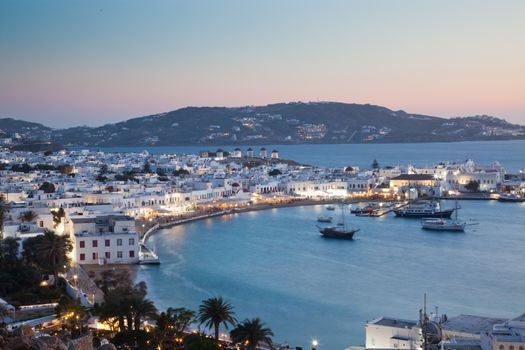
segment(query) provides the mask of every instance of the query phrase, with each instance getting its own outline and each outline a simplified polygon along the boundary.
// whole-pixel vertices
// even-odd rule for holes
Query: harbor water
[[[386,144],[331,144],[289,145],[263,145],[270,151],[274,149],[278,150],[282,158],[294,160],[300,163],[326,167],[333,167],[356,166],[363,168],[369,168],[375,158],[382,166],[389,165],[402,165],[431,166],[441,161],[463,162],[467,159],[472,159],[479,164],[488,165],[498,161],[511,172],[516,172],[525,167],[525,140],[517,140],[515,141],[484,141],[437,143],[408,143]],[[99,147],[92,148],[110,152],[141,152],[146,150],[152,154],[174,153],[179,154],[195,154],[203,150],[215,151],[220,147],[227,151],[231,151],[238,146],[193,146],[181,147]],[[259,146],[252,146],[257,155]],[[244,151],[250,146],[239,146]],[[70,147],[77,150],[83,147]]]
[[[364,326],[367,320],[383,315],[417,320],[424,293],[428,293],[429,307],[438,306],[440,311],[449,315],[468,314],[503,317],[512,317],[525,312],[525,265],[523,261],[525,249],[525,203],[501,203],[494,201],[461,201],[460,216],[470,223],[465,233],[428,232],[421,229],[419,220],[398,218],[391,214],[378,218],[347,216],[348,222],[361,228],[352,242],[322,239],[316,229],[315,217],[328,213],[323,205],[276,209],[219,217],[162,230],[151,236],[148,242],[157,248],[162,259],[161,266],[140,266],[136,277],[148,284],[150,298],[162,309],[169,307],[186,307],[196,310],[203,299],[221,295],[234,305],[238,320],[259,316],[275,332],[275,341],[308,347],[312,339],[319,339],[319,349],[342,349],[350,345],[364,344]],[[443,207],[452,207],[455,203],[444,201]]]

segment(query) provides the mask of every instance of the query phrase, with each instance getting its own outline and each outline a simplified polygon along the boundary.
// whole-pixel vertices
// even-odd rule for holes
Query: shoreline
[[[267,210],[304,206],[323,205],[346,204],[353,204],[371,202],[399,202],[396,200],[381,198],[356,198],[347,200],[336,199],[320,200],[311,199],[299,200],[291,200],[284,203],[262,204],[257,204],[246,207],[223,210],[211,211],[213,210],[197,212],[187,217],[182,216],[177,219],[164,222],[154,221],[155,223],[142,233],[140,240],[142,244],[145,244],[150,236],[157,231],[163,229],[181,225],[192,222],[239,213],[244,213]],[[452,200],[496,200],[485,195],[474,194],[458,197],[440,197],[434,199],[447,201]]]
[[[348,201],[336,200],[293,200],[285,203],[269,204],[256,204],[251,206],[238,209],[231,209],[225,210],[204,212],[196,213],[197,215],[190,216],[185,218],[181,218],[177,220],[165,222],[157,222],[145,231],[140,239],[142,244],[145,244],[150,236],[157,231],[163,229],[181,225],[192,222],[239,213],[244,213],[267,210],[294,207],[320,205],[349,204],[354,204],[364,202],[370,202],[385,201],[376,199],[372,200],[368,199],[353,199]]]

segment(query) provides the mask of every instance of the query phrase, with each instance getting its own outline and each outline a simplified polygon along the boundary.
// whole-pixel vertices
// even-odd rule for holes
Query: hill
[[[37,135],[46,136],[48,140],[67,146],[147,146],[251,144],[349,143],[365,143],[455,141],[509,139],[525,139],[525,127],[509,123],[503,119],[487,116],[478,116],[446,119],[439,117],[407,113],[403,111],[393,111],[382,106],[328,102],[304,103],[298,102],[234,108],[220,107],[188,107],[165,113],[136,118],[113,124],[108,124],[98,127],[77,127],[65,129],[50,129],[40,124],[17,121],[10,119],[0,119],[0,128],[11,133],[23,131],[27,137]]]

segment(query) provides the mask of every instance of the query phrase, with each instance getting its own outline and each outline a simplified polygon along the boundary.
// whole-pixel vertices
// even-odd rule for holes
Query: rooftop
[[[390,327],[401,328],[411,328],[417,325],[417,321],[399,319],[386,317],[381,317],[381,318],[368,322],[368,324],[372,324]]]
[[[462,315],[464,314],[451,318],[444,323],[443,324],[443,329],[448,331],[466,333],[475,334],[479,334],[483,331],[491,328],[495,324],[505,322],[506,319],[485,317],[470,315]]]
[[[434,180],[434,176],[429,174],[402,174],[398,176],[391,179],[392,180],[408,180],[419,181],[430,180]]]

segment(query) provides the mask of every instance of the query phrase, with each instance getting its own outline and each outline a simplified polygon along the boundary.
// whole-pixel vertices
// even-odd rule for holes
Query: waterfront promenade
[[[141,233],[141,241],[144,245],[150,236],[157,230],[215,217],[239,213],[243,213],[289,207],[338,204],[342,203],[347,204],[354,204],[373,200],[369,199],[358,198],[360,199],[319,199],[292,199],[275,203],[263,203],[244,206],[228,209],[219,209],[213,207],[175,216],[166,216],[147,219],[149,220],[136,220],[137,227]],[[378,201],[376,198],[372,201]]]

